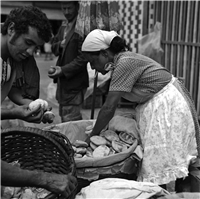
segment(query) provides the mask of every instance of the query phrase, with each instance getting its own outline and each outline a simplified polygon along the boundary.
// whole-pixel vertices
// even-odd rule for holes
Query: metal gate
[[[161,22],[162,26],[162,37],[161,41],[162,47],[164,51],[164,55],[162,59],[162,64],[172,72],[176,77],[183,78],[184,84],[191,94],[194,100],[198,115],[200,116],[200,1],[154,1],[154,23],[157,21]]]

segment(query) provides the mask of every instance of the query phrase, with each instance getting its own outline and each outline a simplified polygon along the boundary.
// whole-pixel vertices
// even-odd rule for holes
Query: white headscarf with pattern
[[[106,31],[104,30],[96,29],[92,31],[91,31],[87,36],[84,41],[82,45],[82,51],[91,52],[100,51],[100,50],[109,48],[110,44],[114,37],[119,36],[116,31]]]

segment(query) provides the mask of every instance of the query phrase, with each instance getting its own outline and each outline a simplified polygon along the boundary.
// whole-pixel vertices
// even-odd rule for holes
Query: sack
[[[94,180],[98,179],[100,175],[107,175],[105,176],[112,175],[121,173],[132,174],[136,174],[137,172],[137,164],[142,157],[142,150],[140,146],[138,144],[137,139],[130,148],[123,152],[114,154],[109,156],[101,157],[97,157],[95,158],[93,157],[75,158],[75,160],[77,171],[77,177],[80,178],[88,180]],[[86,127],[93,125],[97,121],[95,120],[82,120],[78,121],[73,121],[59,124],[48,128],[52,130],[56,129],[66,136],[67,136],[71,143],[73,144],[76,140],[80,140],[85,141],[87,137],[87,133],[85,135]]]
[[[169,195],[169,193],[165,190],[160,187],[159,186],[152,183],[144,182],[138,182],[131,180],[122,179],[116,178],[108,178],[104,179],[93,182],[88,186],[84,188],[77,194],[75,199],[86,199],[97,198],[106,199],[110,198],[119,199],[126,199],[130,198],[139,199],[159,198],[160,196]]]
[[[161,64],[161,62],[162,56],[164,52],[162,48],[161,47],[161,30],[162,28],[161,23],[157,22],[156,23],[154,27],[153,31],[148,34],[144,36],[140,39],[138,39],[138,53],[146,56],[152,59]]]
[[[47,86],[47,100],[51,100],[50,101],[54,99],[55,99],[56,93],[57,85],[52,82],[48,84],[50,85]]]
[[[121,131],[131,134],[133,134],[136,139],[139,140],[139,129],[137,128],[137,124],[135,120],[131,118],[125,116],[119,115],[117,115],[113,117],[109,123],[109,129],[115,131],[121,132]]]

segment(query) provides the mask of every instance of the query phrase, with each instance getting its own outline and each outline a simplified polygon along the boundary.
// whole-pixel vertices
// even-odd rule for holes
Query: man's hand
[[[30,110],[28,106],[29,105],[22,105],[24,106],[19,106],[14,108],[13,111],[16,117],[16,119],[20,119],[31,123],[40,123],[42,120],[44,112],[43,108],[40,106],[38,106],[38,108],[34,110]]]
[[[52,192],[57,194],[61,194],[62,196],[62,198],[67,198],[70,194],[73,190],[74,191],[77,186],[77,179],[73,176],[70,174],[66,175],[60,174],[49,174],[49,172],[46,176],[46,179],[42,178],[45,180],[41,183],[44,183],[44,188]]]
[[[50,74],[49,72],[48,75],[49,77],[55,79],[53,78],[57,78],[61,76],[62,75],[62,71],[60,66],[54,66],[56,67],[51,67],[55,69],[53,73]]]

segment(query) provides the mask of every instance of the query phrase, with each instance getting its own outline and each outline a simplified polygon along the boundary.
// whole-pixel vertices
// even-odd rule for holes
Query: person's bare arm
[[[4,161],[1,161],[1,182],[3,186],[24,187],[22,186],[34,186],[39,187],[41,182],[41,174],[36,171],[32,171],[24,170],[17,166],[14,166]]]
[[[95,135],[99,135],[99,134],[103,128],[107,125],[114,115],[117,107],[118,103],[120,100],[123,94],[122,92],[109,92],[105,102],[102,107],[100,111],[99,112],[95,125],[90,135],[91,136]]]
[[[13,87],[12,88],[8,95],[9,99],[13,102],[18,105],[24,105],[26,104],[27,106],[30,102],[34,101],[33,100],[26,98],[24,98],[21,90],[19,89],[21,88]]]
[[[4,161],[1,161],[1,185],[5,186],[18,187],[25,187],[23,186],[29,187],[33,187],[44,188],[54,193],[61,194],[65,197],[66,197],[74,190],[77,185],[77,179],[73,176],[69,174],[70,175],[47,173],[40,171],[33,170],[33,171],[26,170],[21,168],[17,166],[14,166]]]
[[[41,122],[43,117],[44,111],[41,106],[38,106],[38,108],[34,110],[30,110],[27,104],[22,106],[17,106],[11,109],[3,108],[1,108],[1,120],[12,119],[20,119],[29,122],[35,123],[39,123]]]

